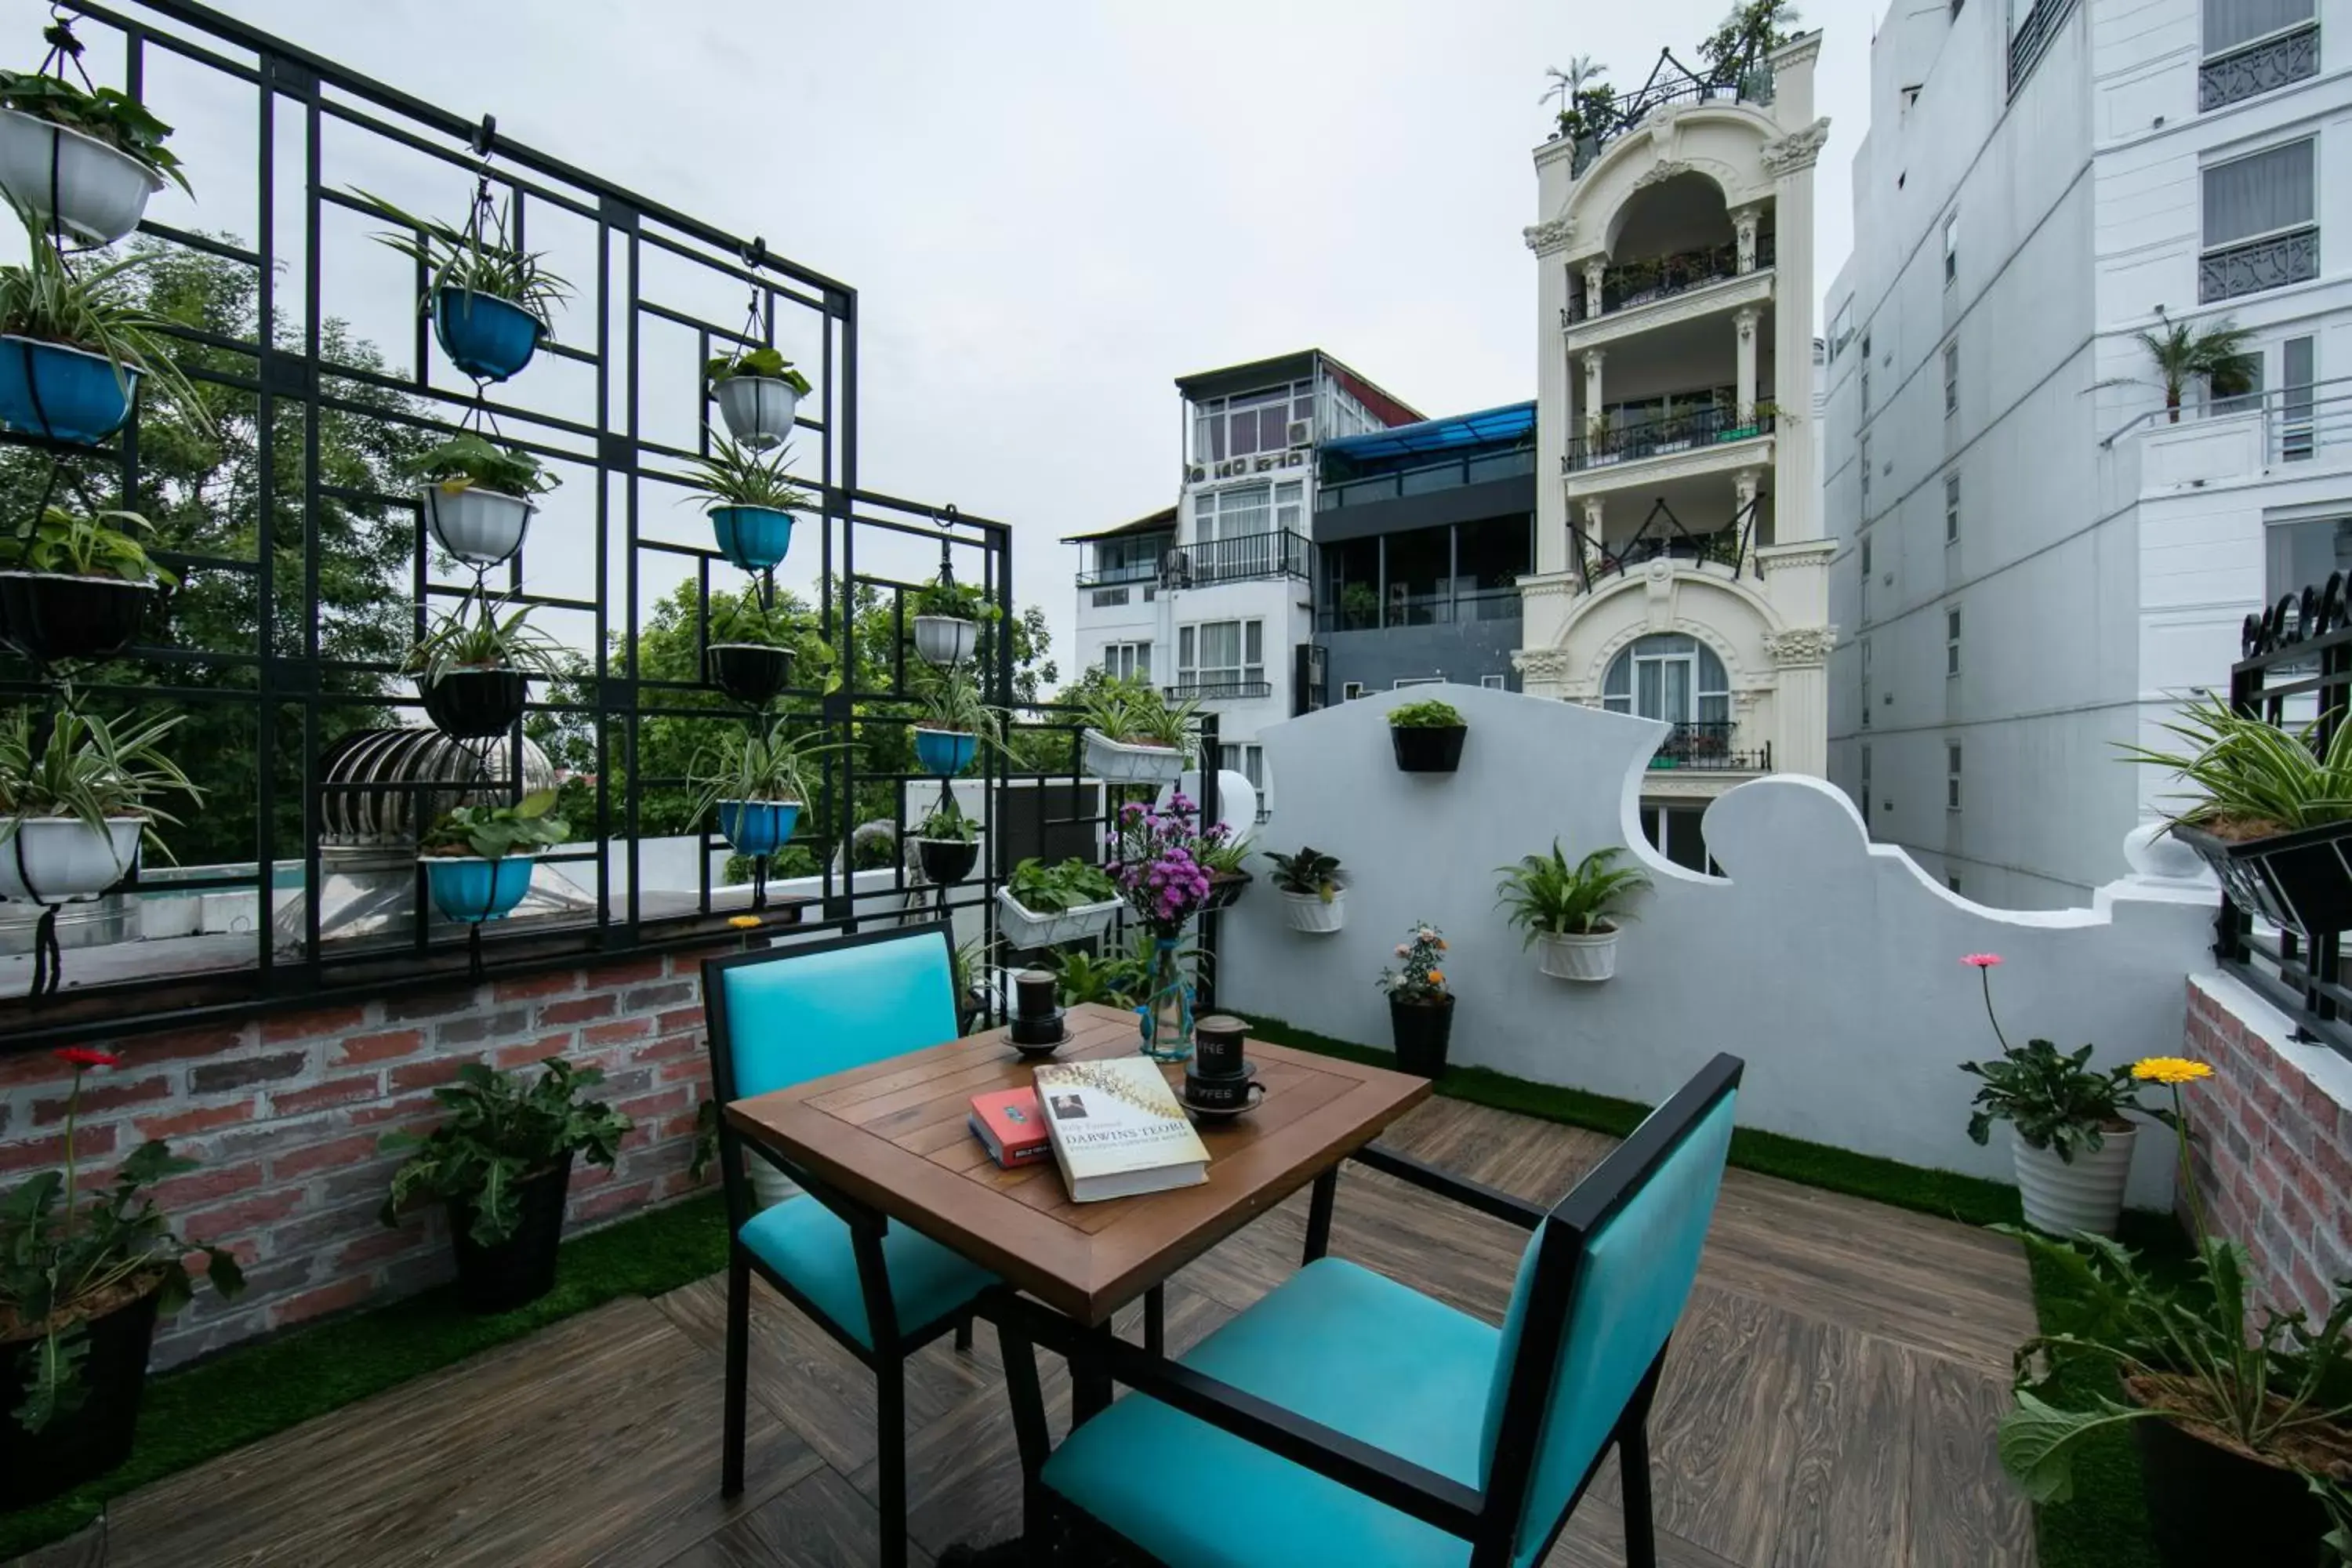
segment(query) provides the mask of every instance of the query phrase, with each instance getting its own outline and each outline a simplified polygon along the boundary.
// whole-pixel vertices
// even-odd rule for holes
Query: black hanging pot
[[[95,659],[112,658],[134,642],[146,611],[157,593],[153,585],[114,579],[23,571],[0,572],[0,639],[39,662],[68,658]]]
[[[1449,726],[1391,726],[1391,732],[1398,769],[1410,773],[1454,773],[1458,766],[1467,731],[1465,725]]]
[[[2210,866],[2233,902],[2282,926],[2310,936],[2352,929],[2352,820],[2242,841],[2227,840],[2189,824],[2176,823],[2169,831]]]
[[[761,644],[710,644],[706,651],[706,680],[733,700],[755,709],[763,709],[790,684],[794,650]]]
[[[1433,1079],[1442,1075],[1446,1067],[1454,998],[1450,993],[1431,1002],[1407,1001],[1391,995],[1390,1002],[1393,1042],[1398,1069]]]
[[[53,1418],[39,1434],[28,1434],[10,1413],[22,1402],[30,1378],[25,1354],[37,1342],[27,1338],[0,1342],[0,1510],[25,1508],[65,1493],[121,1466],[131,1455],[159,1303],[160,1277],[138,1296],[85,1322],[86,1351],[79,1372],[85,1397],[75,1411]]]
[[[970,875],[975,866],[980,847],[979,840],[914,838],[921,870],[926,880],[935,885],[948,886],[959,883]]]
[[[472,1205],[454,1200],[447,1205],[460,1300],[472,1311],[485,1314],[508,1311],[541,1298],[554,1287],[572,1155],[567,1152],[558,1163],[520,1179],[516,1187],[520,1214],[517,1227],[503,1240],[488,1247],[474,1242],[470,1233],[474,1215]]]
[[[1252,875],[1244,871],[1223,872],[1212,872],[1210,889],[1202,907],[1202,912],[1216,912],[1231,907],[1254,880]]]
[[[436,681],[419,681],[419,694],[428,718],[441,732],[460,740],[483,740],[508,733],[524,710],[528,698],[528,676],[509,668],[450,670]]]
[[[2318,1568],[2328,1523],[2325,1510],[2300,1474],[2218,1446],[2160,1416],[2131,1422],[2157,1557],[2164,1568],[2210,1568],[2221,1563],[2262,1564],[2263,1568]]]

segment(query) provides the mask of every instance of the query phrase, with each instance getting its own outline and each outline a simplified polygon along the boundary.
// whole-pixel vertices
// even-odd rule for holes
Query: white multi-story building
[[[2344,0],[1957,1],[1890,11],[1873,45],[1873,121],[1853,163],[1855,252],[1830,292],[1825,511],[1842,552],[1832,567],[1832,619],[1848,628],[1832,660],[1832,771],[1873,826],[1973,900],[2022,908],[2070,905],[2124,870],[2116,846],[2176,784],[2116,761],[2116,742],[2155,739],[2173,700],[2191,687],[2225,688],[2245,615],[2352,562],[2352,5]],[[2251,328],[2254,392],[2217,403],[2196,384],[2171,414],[2140,332]]]
[[[1816,33],[1790,41],[1730,86],[1660,69],[1601,138],[1554,140],[1535,151],[1540,220],[1525,234],[1538,260],[1538,474],[1537,519],[1536,572],[1521,580],[1524,646],[1517,659],[1526,690],[1675,722],[1643,788],[1644,826],[1672,858],[1704,865],[1697,820],[1712,796],[1762,770],[1825,772],[1824,660],[1836,634],[1829,619],[1811,410],[1813,168],[1829,124],[1814,116],[1812,75],[1821,40]]]
[[[1076,647],[1080,666],[1148,677],[1175,696],[1200,698],[1218,720],[1224,764],[1265,784],[1257,731],[1305,710],[1315,657],[1311,538],[1319,442],[1418,422],[1422,416],[1328,354],[1310,350],[1177,378],[1184,411],[1180,496],[1176,505],[1113,529],[1067,539],[1085,552],[1077,586]]]

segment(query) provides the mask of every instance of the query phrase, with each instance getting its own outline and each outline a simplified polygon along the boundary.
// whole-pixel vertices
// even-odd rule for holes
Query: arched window
[[[1603,681],[1603,705],[1605,710],[1676,723],[1728,724],[1730,690],[1725,668],[1717,654],[1697,638],[1681,634],[1654,634],[1639,638],[1621,652],[1610,665]]]

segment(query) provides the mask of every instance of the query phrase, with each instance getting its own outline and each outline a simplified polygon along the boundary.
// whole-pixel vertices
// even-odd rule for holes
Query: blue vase
[[[530,856],[508,856],[499,859],[425,858],[429,890],[436,907],[447,918],[471,924],[504,917],[519,904],[530,889],[534,862]]]
[[[915,733],[915,748],[919,765],[927,772],[942,778],[953,777],[969,766],[976,754],[977,738],[976,734],[917,727]]]
[[[769,508],[751,506],[717,507],[709,513],[719,551],[731,564],[747,571],[764,571],[782,562],[789,550],[794,520],[791,513]]]
[[[446,353],[460,371],[478,379],[500,383],[527,366],[546,330],[541,321],[522,307],[503,299],[456,289],[442,289],[436,297],[434,317],[435,330]]]
[[[719,832],[738,853],[754,858],[772,855],[790,840],[795,827],[801,804],[758,801],[721,801],[716,807]]]
[[[104,357],[59,345],[16,336],[0,337],[0,424],[20,432],[89,446],[102,441],[126,423],[140,371],[125,368],[119,374],[114,363]]]
[[[1192,1056],[1192,994],[1182,970],[1176,938],[1155,938],[1150,992],[1138,1008],[1144,1054],[1160,1061],[1181,1062]]]

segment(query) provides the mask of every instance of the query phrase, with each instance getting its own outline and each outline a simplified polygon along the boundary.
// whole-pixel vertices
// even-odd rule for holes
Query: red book
[[[1023,1088],[998,1091],[973,1097],[968,1122],[997,1164],[1007,1168],[1036,1163],[1051,1158],[1051,1146],[1034,1088]]]

